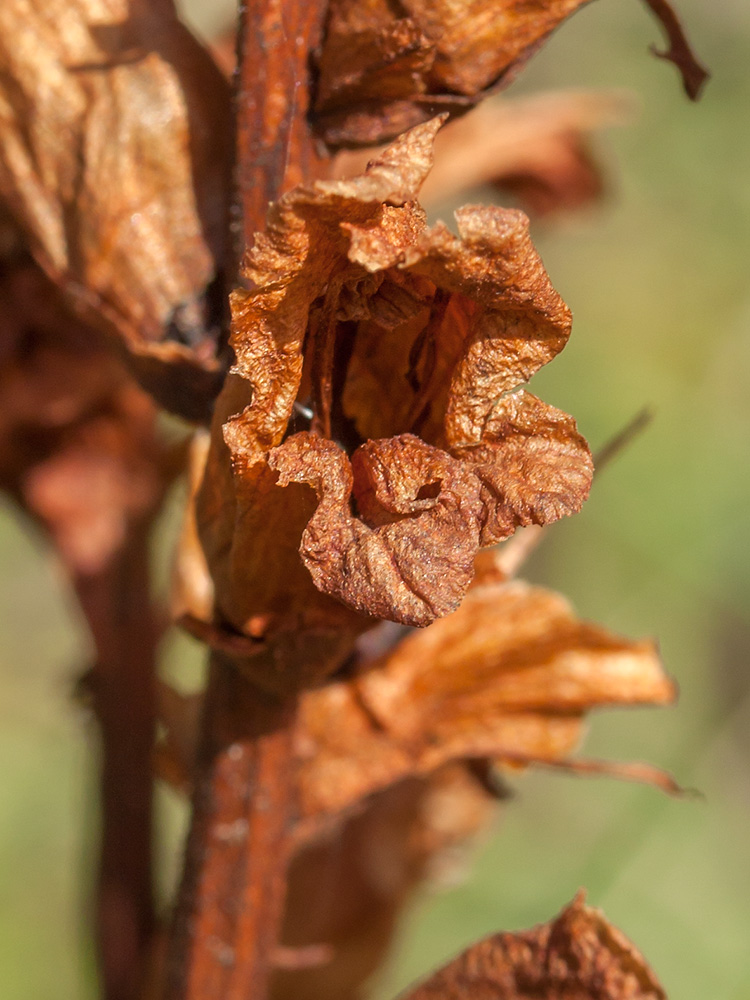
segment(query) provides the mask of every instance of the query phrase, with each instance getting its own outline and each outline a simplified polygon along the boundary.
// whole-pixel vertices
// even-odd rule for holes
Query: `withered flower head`
[[[518,525],[545,524],[581,508],[593,474],[589,450],[570,417],[525,391],[523,384],[565,346],[570,330],[570,311],[551,285],[531,241],[523,212],[466,206],[457,213],[458,236],[441,223],[430,229],[415,196],[431,164],[432,140],[442,121],[438,118],[403,135],[357,178],[298,187],[270,207],[267,232],[258,237],[243,266],[247,288],[234,293],[232,304],[236,365],[216,415],[215,437],[221,426],[232,464],[216,449],[199,510],[203,541],[216,582],[219,611],[238,629],[265,636],[291,620],[340,626],[344,608],[320,599],[312,586],[361,614],[421,626],[456,609],[471,581],[476,551],[508,537]]]
[[[319,78],[314,120],[321,137],[331,147],[369,145],[385,141],[443,109],[460,114],[481,101],[485,96],[507,85],[556,28],[590,0],[420,0],[331,0],[319,65]],[[669,43],[668,50],[655,54],[674,63],[680,71],[687,94],[696,100],[708,75],[692,53],[674,11],[666,0],[645,0],[664,27]]]

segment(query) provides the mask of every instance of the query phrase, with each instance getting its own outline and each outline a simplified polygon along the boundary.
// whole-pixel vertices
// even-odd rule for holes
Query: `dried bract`
[[[562,596],[521,582],[486,582],[471,588],[459,611],[404,639],[392,650],[356,677],[307,693],[302,702],[299,747],[302,768],[300,782],[303,814],[309,819],[350,808],[367,795],[404,778],[427,774],[450,760],[485,759],[514,764],[567,761],[583,735],[585,713],[600,707],[671,703],[675,695],[674,684],[665,676],[654,643],[631,641],[578,619]]]
[[[331,148],[377,144],[445,109],[461,114],[493,92],[507,85],[561,22],[589,2],[584,0],[502,0],[488,5],[485,0],[399,0],[396,4],[382,0],[332,0],[319,66],[320,76],[314,116],[320,135]],[[664,0],[645,0],[668,31],[670,49],[660,54],[679,66],[689,96],[696,98],[707,75],[691,52],[675,14]]]
[[[404,996],[402,1000],[539,1000],[567,1000],[574,997],[578,1000],[666,1000],[666,994],[645,959],[628,939],[608,922],[601,911],[585,905],[583,892],[552,921],[525,932],[496,934],[472,946],[425,982]]]
[[[592,468],[589,452],[572,419],[519,388],[565,346],[570,330],[570,312],[554,290],[529,239],[527,218],[519,211],[468,207],[457,212],[458,237],[441,224],[430,229],[415,198],[430,165],[432,141],[439,119],[412,130],[383,152],[361,177],[296,188],[270,208],[267,233],[261,234],[243,264],[246,288],[232,298],[235,369],[217,406],[208,471],[199,502],[199,527],[217,589],[219,613],[238,630],[261,638],[292,627],[365,628],[373,616],[421,626],[456,609],[471,580],[476,550],[508,537],[519,524],[546,523],[579,509],[589,490]]]
[[[178,20],[169,0],[154,4],[138,0],[6,0],[0,10],[0,121],[0,191],[38,262],[88,322],[124,340],[141,380],[170,408],[191,417],[203,416],[216,389],[216,307],[209,288],[226,260],[231,123],[228,86],[211,60]]]

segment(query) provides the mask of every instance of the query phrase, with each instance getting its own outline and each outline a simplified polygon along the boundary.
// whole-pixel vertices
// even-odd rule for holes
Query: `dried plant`
[[[97,932],[106,1000],[357,997],[386,954],[398,916],[414,888],[486,824],[511,769],[539,765],[645,780],[676,792],[674,779],[649,765],[600,762],[574,756],[591,709],[668,702],[676,695],[651,641],[634,642],[578,619],[564,597],[513,578],[542,526],[580,510],[591,486],[594,462],[573,418],[528,393],[524,384],[563,349],[571,332],[571,312],[554,289],[518,209],[466,206],[456,213],[457,231],[428,223],[419,195],[434,200],[483,181],[516,193],[532,214],[576,207],[601,192],[601,178],[584,138],[622,103],[580,93],[485,105],[437,135],[444,124],[503,87],[582,0],[484,3],[348,0],[304,4],[270,0],[241,4],[234,97],[214,62],[179,22],[169,0],[8,0],[0,12],[0,176],[1,484],[47,531],[70,573],[96,642],[97,662],[89,677],[103,738],[103,822]],[[480,942],[408,996],[662,998],[663,991],[639,953],[580,897],[549,925]],[[174,617],[211,647],[206,693],[189,699],[154,680],[156,645],[164,620],[149,598],[148,536],[168,485],[189,466],[191,487],[176,564]],[[158,775],[193,797],[184,875],[165,942],[152,911],[150,861],[152,759]],[[706,80],[668,3],[650,0],[692,98]],[[210,428],[169,438],[157,420],[158,407]],[[389,142],[366,155],[335,151]]]

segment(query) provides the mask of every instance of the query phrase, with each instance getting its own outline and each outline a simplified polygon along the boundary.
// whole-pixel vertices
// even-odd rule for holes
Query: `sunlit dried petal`
[[[476,758],[564,761],[581,739],[583,713],[602,705],[666,704],[674,698],[674,685],[665,675],[653,643],[633,642],[577,619],[565,599],[554,593],[517,582],[507,584],[489,583],[472,588],[457,612],[402,640],[395,649],[352,681],[333,684],[305,696],[300,734],[304,812],[308,815],[342,810],[368,793],[407,776],[425,774],[449,760]]]
[[[441,122],[437,119],[407,133],[380,154],[361,177],[295,188],[269,209],[268,227],[245,258],[245,287],[233,295],[233,336],[236,364],[216,407],[208,473],[199,500],[199,528],[214,579],[219,612],[235,629],[266,641],[295,627],[363,630],[373,616],[421,626],[455,609],[471,581],[476,548],[510,534],[518,524],[549,521],[578,509],[589,491],[592,463],[571,419],[523,393],[502,401],[563,349],[570,332],[570,311],[552,287],[530,240],[526,216],[515,210],[467,208],[457,213],[458,236],[441,224],[429,229],[415,197],[430,165],[432,142]]]

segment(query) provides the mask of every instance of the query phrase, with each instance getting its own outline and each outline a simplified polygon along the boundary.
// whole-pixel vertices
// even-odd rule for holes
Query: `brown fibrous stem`
[[[275,697],[264,693],[243,673],[240,659],[214,649],[211,660],[193,802],[193,817],[173,926],[167,975],[168,1000],[263,1000],[268,994],[269,979],[279,952],[278,939],[286,893],[286,872],[292,848],[295,786],[293,742],[297,694]],[[310,57],[320,39],[324,3],[295,0],[251,0],[240,5],[235,103],[237,143],[236,149],[235,262],[264,225],[268,204],[291,187],[314,176],[317,162],[306,116],[311,102]]]
[[[91,678],[94,705],[101,735],[101,839],[96,908],[96,934],[103,996],[108,1000],[135,1000],[141,993],[154,925],[151,848],[152,828],[152,759],[155,715],[154,698],[155,659],[160,627],[150,600],[149,523],[141,522],[131,528],[124,543],[101,570],[89,575],[78,574],[73,581],[95,643],[96,656]]]

